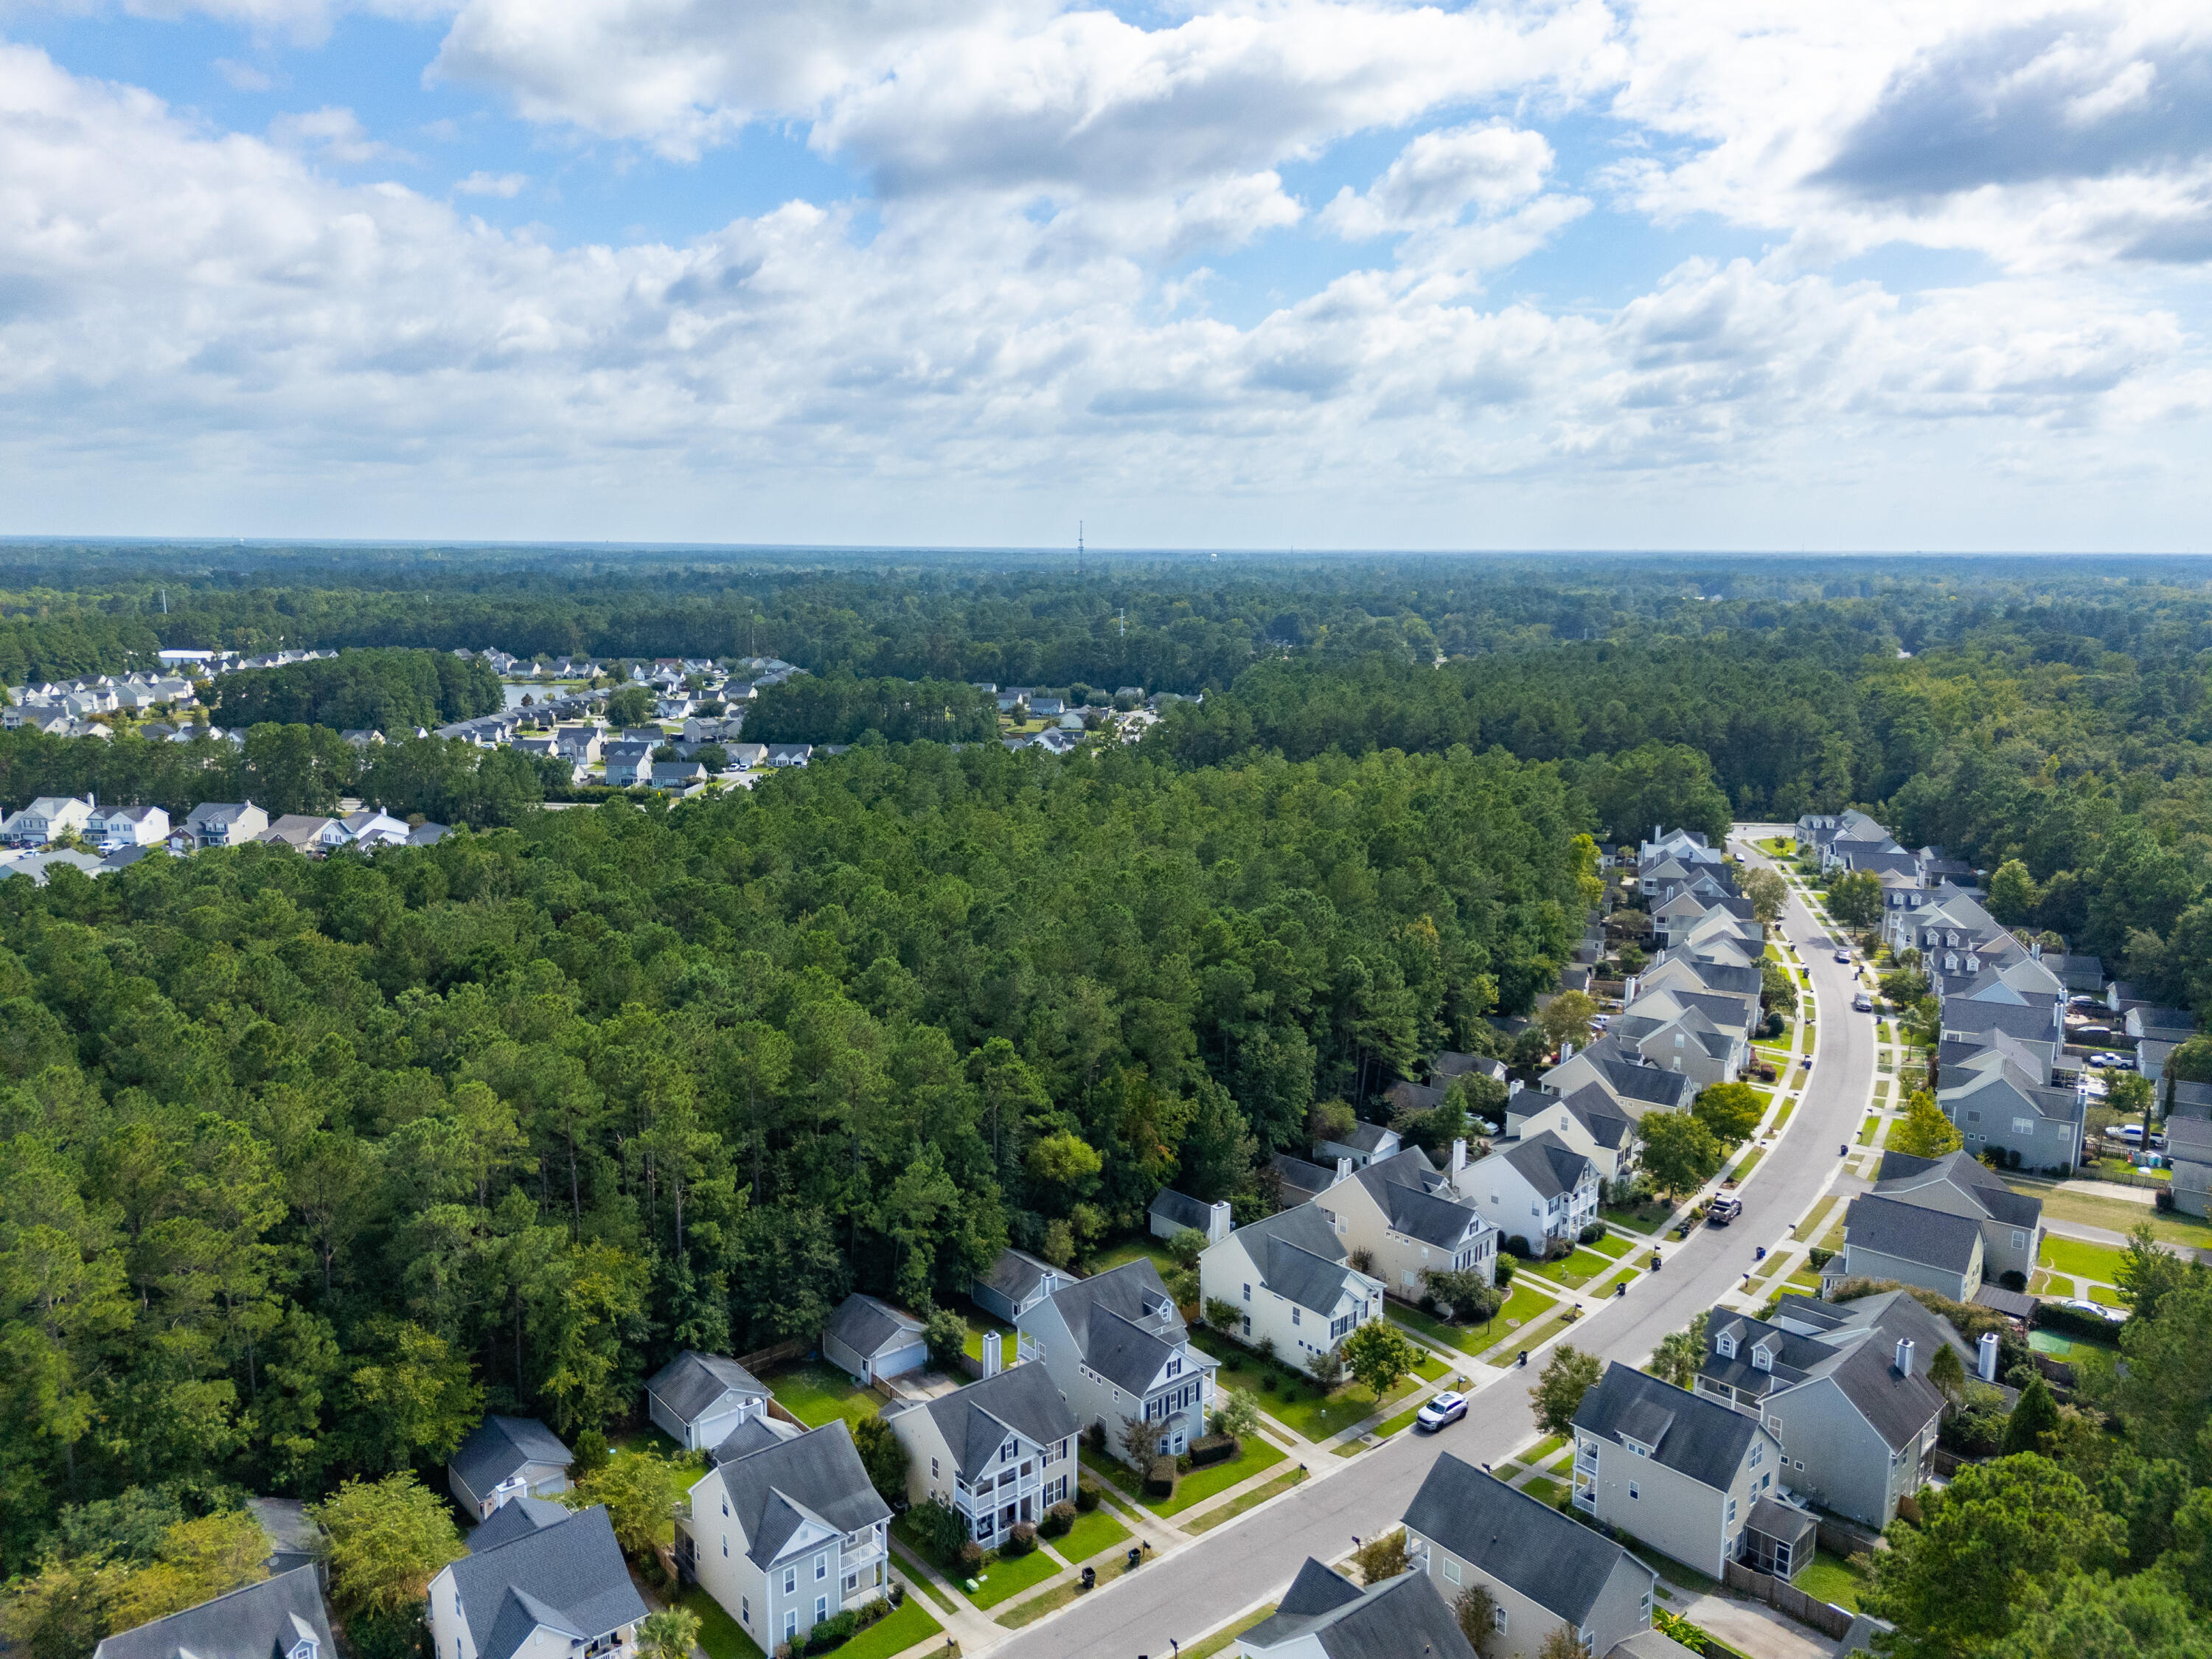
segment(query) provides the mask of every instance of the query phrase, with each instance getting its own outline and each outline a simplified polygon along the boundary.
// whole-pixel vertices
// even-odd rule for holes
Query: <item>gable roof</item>
[[[1335,1170],[1291,1155],[1278,1152],[1270,1158],[1270,1166],[1279,1179],[1285,1194],[1293,1204],[1322,1193],[1335,1183],[1337,1177]]]
[[[1171,1188],[1164,1188],[1155,1196],[1148,1208],[1148,1214],[1183,1228],[1206,1232],[1212,1224],[1213,1212],[1212,1206]]]
[[[469,1533],[464,1540],[471,1554],[498,1547],[515,1538],[564,1521],[571,1512],[559,1503],[526,1495],[501,1505]]]
[[[715,1465],[736,1519],[745,1534],[748,1557],[763,1568],[775,1561],[794,1534],[810,1520],[841,1535],[890,1519],[890,1510],[872,1485],[852,1438],[849,1425],[841,1417],[823,1426]]]
[[[2039,1223],[2041,1200],[2014,1191],[1967,1152],[1959,1151],[1932,1160],[1893,1152],[1884,1152],[1873,1192],[1881,1196],[1899,1198],[1936,1182],[1947,1183],[1972,1200],[1989,1218],[2014,1227],[2032,1228]]]
[[[978,1281],[1006,1296],[1011,1302],[1018,1303],[1027,1298],[1048,1277],[1075,1278],[1071,1270],[1056,1267],[1025,1252],[1010,1248],[1001,1250],[987,1273],[978,1276]]]
[[[923,1333],[923,1324],[915,1317],[873,1297],[854,1291],[834,1312],[824,1334],[865,1358],[909,1345]]]
[[[604,1506],[593,1506],[462,1558],[447,1568],[465,1620],[475,1640],[479,1659],[508,1659],[540,1625],[587,1643],[645,1618],[647,1611],[632,1583]]]
[[[1503,1158],[1540,1197],[1549,1198],[1573,1192],[1587,1171],[1594,1174],[1595,1167],[1586,1157],[1573,1151],[1555,1133],[1547,1130],[1535,1136],[1501,1144],[1491,1156]]]
[[[321,1659],[337,1659],[337,1652],[325,1613],[315,1566],[302,1565],[167,1616],[107,1637],[94,1650],[94,1659],[282,1659],[306,1639],[315,1642]]]
[[[1264,1651],[1297,1642],[1302,1650],[1309,1639],[1328,1659],[1410,1659],[1425,1654],[1433,1659],[1474,1659],[1474,1650],[1427,1575],[1412,1571],[1361,1590],[1310,1557],[1277,1612],[1244,1632],[1241,1640],[1249,1650]],[[1349,1597],[1322,1583],[1322,1577],[1337,1580]]]
[[[533,1419],[491,1414],[472,1431],[453,1455],[449,1466],[471,1492],[482,1498],[489,1496],[496,1486],[526,1467],[540,1464],[564,1469],[574,1462],[574,1454],[542,1424]]]
[[[1724,1490],[1731,1484],[1755,1437],[1763,1431],[1758,1419],[1614,1361],[1586,1394],[1573,1419],[1576,1428],[1617,1443],[1626,1437],[1650,1449],[1650,1460],[1715,1490]]]
[[[1648,1583],[1655,1575],[1617,1545],[1542,1502],[1447,1452],[1432,1465],[1402,1517],[1407,1527],[1577,1628],[1583,1625],[1613,1574],[1626,1560]]]
[[[1963,1274],[1971,1270],[1980,1238],[1979,1225],[1971,1218],[1869,1193],[1853,1200],[1845,1214],[1846,1246],[1856,1245],[1898,1259]]]
[[[2212,1163],[2212,1121],[2175,1116],[2168,1119],[2164,1126],[2169,1151],[2173,1159],[2201,1164]]]
[[[691,1424],[729,1393],[753,1398],[765,1398],[770,1391],[735,1360],[687,1350],[661,1369],[647,1383],[647,1390],[683,1422]]]
[[[1416,1146],[1355,1172],[1352,1178],[1377,1202],[1393,1231],[1427,1244],[1449,1249],[1456,1247],[1471,1228],[1486,1225],[1475,1208],[1453,1193],[1448,1181],[1436,1171],[1424,1152]]]
[[[1167,1359],[1184,1351],[1188,1328],[1149,1258],[1141,1258],[1056,1291],[1048,1300],[1066,1325],[1083,1359],[1111,1383],[1140,1395],[1162,1370]]]
[[[1896,1291],[1838,1305],[1796,1296],[1785,1298],[1770,1321],[1716,1309],[1709,1317],[1707,1349],[1700,1365],[1700,1375],[1757,1397],[1768,1397],[1818,1380],[1829,1379],[1894,1451],[1916,1440],[1948,1403],[1927,1373],[1937,1346],[1949,1346],[1972,1376],[1975,1354],[1964,1338],[1906,1291]],[[1901,1375],[1894,1364],[1899,1339],[1912,1340],[1916,1354],[1913,1374]],[[1723,1334],[1735,1341],[1736,1354],[1726,1358],[1717,1351]],[[1752,1361],[1754,1349],[1764,1349],[1769,1363],[1764,1369]]]
[[[1634,1132],[1634,1121],[1603,1085],[1589,1082],[1559,1101],[1599,1146],[1617,1151]]]
[[[1047,1445],[1076,1436],[1081,1428],[1043,1364],[1024,1364],[930,1401],[924,1405],[951,1450],[957,1471],[964,1477],[983,1470],[994,1458],[1011,1431],[1032,1443]]]

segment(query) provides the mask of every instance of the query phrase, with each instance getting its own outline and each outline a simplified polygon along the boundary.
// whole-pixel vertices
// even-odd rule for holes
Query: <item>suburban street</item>
[[[1405,1432],[1294,1490],[1012,1637],[993,1651],[1084,1659],[1123,1659],[1169,1654],[1171,1638],[1187,1643],[1281,1591],[1308,1555],[1333,1560],[1363,1539],[1394,1526],[1434,1459],[1446,1450],[1474,1462],[1500,1462],[1538,1436],[1527,1395],[1541,1356],[1480,1386],[1466,1420],[1435,1437]],[[1686,1241],[1662,1240],[1664,1266],[1571,1328],[1567,1340],[1609,1360],[1640,1364],[1661,1340],[1741,1285],[1759,1246],[1776,1243],[1832,1183],[1839,1170],[1838,1149],[1857,1132],[1872,1089],[1876,1046],[1872,1018],[1852,1012],[1853,969],[1834,962],[1829,933],[1793,895],[1782,928],[1802,954],[1816,995],[1818,1046],[1803,1098],[1778,1140],[1738,1189],[1744,1214],[1728,1230],[1697,1229]],[[1753,839],[1786,831],[1786,827],[1739,825],[1730,849],[1750,866],[1770,862],[1752,849]]]

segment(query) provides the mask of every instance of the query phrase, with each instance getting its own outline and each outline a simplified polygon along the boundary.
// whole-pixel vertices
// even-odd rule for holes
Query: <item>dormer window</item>
[[[999,1459],[1003,1462],[1011,1461],[1015,1454],[1017,1443],[1012,1439],[1009,1439],[1002,1446]]]
[[[1726,1332],[1717,1337],[1715,1346],[1717,1352],[1723,1358],[1732,1358],[1736,1356],[1737,1346],[1735,1336]]]
[[[1166,1369],[1166,1375],[1171,1378],[1179,1375],[1182,1369],[1182,1361],[1178,1358],[1169,1360]]]
[[[1752,1362],[1755,1369],[1769,1371],[1772,1370],[1772,1360],[1771,1352],[1763,1346],[1753,1349],[1752,1355]]]

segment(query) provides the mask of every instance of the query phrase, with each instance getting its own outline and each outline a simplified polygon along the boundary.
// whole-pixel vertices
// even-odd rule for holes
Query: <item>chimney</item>
[[[1000,1334],[994,1330],[986,1333],[982,1338],[981,1375],[987,1378],[997,1376],[1002,1369]]]
[[[1559,1063],[1563,1064],[1571,1058],[1576,1051],[1574,1043],[1570,1040],[1565,1040],[1561,1042],[1559,1053]]]
[[[1508,1085],[1509,1093],[1509,1102],[1524,1089],[1525,1085],[1522,1079],[1516,1078],[1509,1079]]]
[[[1995,1383],[1998,1358],[1999,1340],[1995,1332],[1984,1334],[1978,1345],[1977,1363],[1977,1375],[1983,1382]]]
[[[1451,1176],[1456,1177],[1467,1165],[1467,1142],[1463,1137],[1453,1140],[1451,1144],[1449,1170]]]
[[[1908,1337],[1898,1340],[1895,1354],[1895,1364],[1900,1376],[1911,1376],[1913,1369],[1914,1344]]]
[[[1207,1235],[1210,1243],[1218,1243],[1225,1238],[1233,1229],[1233,1219],[1231,1204],[1226,1200],[1218,1200],[1211,1206],[1209,1226]]]
[[[1352,1170],[1352,1159],[1347,1156],[1340,1156],[1335,1161],[1335,1180],[1340,1182],[1349,1179]]]

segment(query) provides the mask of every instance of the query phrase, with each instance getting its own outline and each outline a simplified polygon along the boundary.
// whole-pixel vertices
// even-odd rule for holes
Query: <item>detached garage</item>
[[[823,1337],[823,1357],[865,1385],[921,1369],[928,1358],[922,1321],[875,1297],[855,1292],[836,1309]]]

